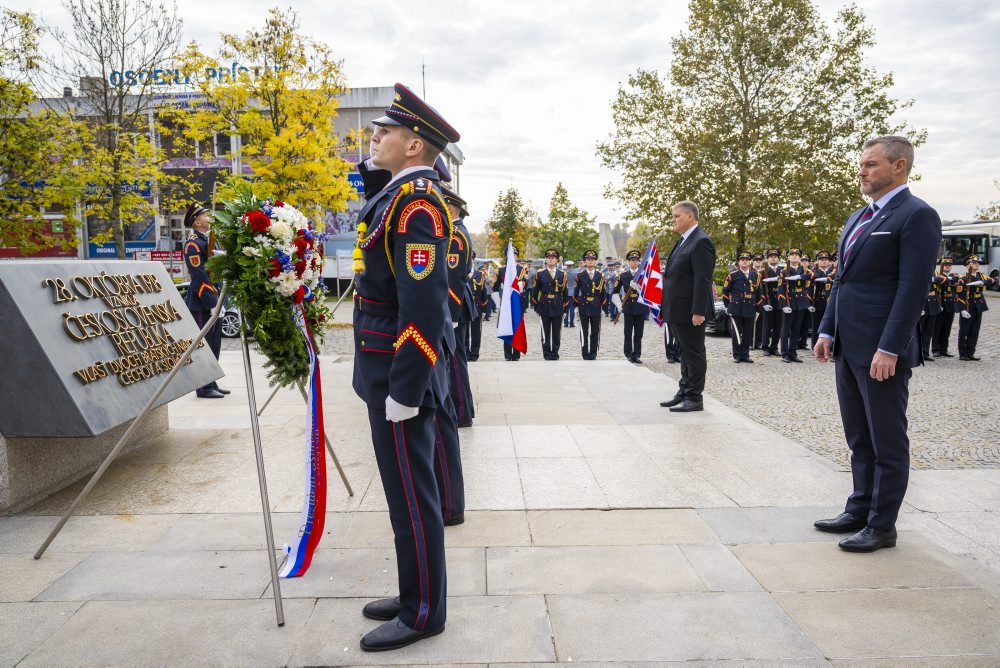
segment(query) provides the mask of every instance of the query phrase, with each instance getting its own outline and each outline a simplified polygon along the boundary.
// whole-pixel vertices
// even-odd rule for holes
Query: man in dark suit
[[[713,242],[698,224],[698,208],[695,203],[685,200],[675,205],[672,209],[673,229],[682,236],[668,256],[663,277],[663,297],[661,313],[665,321],[672,326],[681,350],[681,376],[678,390],[674,397],[659,404],[675,412],[703,411],[703,393],[707,366],[704,322],[713,309],[713,272],[716,260],[716,252]]]
[[[840,265],[833,284],[814,354],[821,363],[835,358],[837,391],[847,443],[852,453],[853,491],[841,516],[815,522],[815,527],[822,531],[854,534],[838,543],[843,550],[867,553],[897,544],[895,524],[907,487],[909,468],[909,443],[907,433],[908,382],[914,367],[922,363],[918,323],[928,290],[941,240],[941,222],[935,210],[909,192],[907,182],[914,155],[911,143],[903,137],[887,136],[866,141],[858,173],[862,192],[873,202],[849,216],[838,246]]]

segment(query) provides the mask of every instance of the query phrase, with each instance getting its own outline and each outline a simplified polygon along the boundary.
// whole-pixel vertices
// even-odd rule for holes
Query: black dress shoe
[[[793,362],[793,358],[787,357],[783,357],[782,361],[785,363],[791,363]]]
[[[224,395],[228,395],[231,394],[231,391],[227,389],[224,389],[216,385],[213,389],[214,389],[218,392]]]
[[[970,356],[969,359],[971,361],[980,361],[981,359],[981,358],[974,356]]]
[[[669,400],[660,402],[660,406],[670,408],[678,405],[684,402],[684,397],[680,396],[676,396]]]
[[[743,362],[742,358],[735,358],[734,361],[734,363],[741,363]]]
[[[197,391],[196,393],[197,397],[202,398],[224,398],[224,394],[214,389],[212,389],[205,391]]]
[[[365,618],[381,621],[387,621],[395,619],[403,608],[399,597],[375,600],[370,602],[363,607],[362,613]]]
[[[832,533],[851,533],[856,532],[862,529],[867,525],[867,521],[850,513],[845,512],[832,519],[822,519],[814,522],[814,527],[821,531]]]
[[[946,352],[942,352],[935,355],[938,357],[954,357],[954,355]]]
[[[768,357],[773,356],[773,354],[770,350],[766,349],[764,349],[763,352],[763,356]]]
[[[845,551],[866,553],[873,552],[881,548],[890,548],[896,546],[897,538],[897,533],[895,529],[883,530],[876,529],[870,526],[866,527],[854,535],[839,541],[839,547]]]
[[[360,645],[362,650],[370,652],[394,650],[404,647],[425,638],[439,634],[445,629],[444,625],[437,628],[419,631],[412,629],[404,624],[397,618],[384,623],[361,638]]]
[[[668,408],[672,412],[690,412],[703,411],[703,401],[685,400],[679,405]]]
[[[934,357],[926,353],[923,357],[924,362],[929,361],[936,361]]]
[[[444,526],[454,526],[459,525],[464,523],[464,512],[459,514],[455,515],[448,519],[444,520]]]
[[[753,362],[755,361],[748,357],[744,357],[742,361],[746,363],[755,363]]]
[[[959,357],[960,361],[972,361],[974,360],[970,357],[966,356],[961,356]]]
[[[799,358],[796,356],[793,357],[789,360],[794,363],[803,363],[803,360]]]

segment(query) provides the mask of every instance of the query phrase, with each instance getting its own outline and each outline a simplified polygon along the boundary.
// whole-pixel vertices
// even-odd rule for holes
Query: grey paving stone
[[[142,550],[147,548],[161,537],[180,519],[179,515],[117,515],[97,516],[75,515],[70,518],[47,549],[46,554],[61,552],[90,552],[109,549],[120,551]],[[0,527],[0,553],[34,554],[58,521],[57,517],[24,515],[6,519]]]
[[[566,418],[561,416],[559,425],[534,425],[530,426],[516,425],[511,427],[515,451],[519,458],[534,457],[580,457],[582,454],[573,435],[566,424]],[[516,413],[519,417],[524,413]]]
[[[796,458],[794,466],[784,466],[778,469],[771,463],[752,460],[736,461],[714,457],[685,457],[691,469],[741,506],[827,506],[842,503],[850,488],[849,474],[836,472],[810,458]]]
[[[972,655],[986,655],[1000,659],[1000,601],[978,589],[880,589],[851,591],[780,593],[773,597],[795,622],[816,644],[828,659]]]
[[[725,545],[715,544],[683,544],[678,546],[693,569],[705,585],[705,589],[712,592],[762,592],[762,587]]]
[[[270,579],[266,554],[262,551],[205,551],[190,553],[162,552],[124,553],[113,552],[93,554],[39,595],[36,600],[51,601],[124,600],[255,599],[260,597]]]
[[[938,520],[947,526],[962,534],[971,538],[976,542],[995,552],[1000,552],[1000,514],[982,511],[980,512],[963,512],[959,513],[943,512],[936,514]]]
[[[36,561],[30,554],[0,554],[0,592],[0,602],[24,602],[32,600],[87,557],[87,553],[65,553],[53,552]]]
[[[620,594],[551,595],[546,598],[559,660],[579,661],[656,661],[786,659],[822,658],[822,654],[766,593],[679,593],[675,594]]]
[[[225,665],[283,665],[288,662],[294,644],[306,625],[315,602],[289,600],[284,603],[285,627],[276,626],[274,603],[269,600],[245,601],[185,600],[181,601],[111,601],[87,603],[23,661],[22,666],[84,665],[161,665],[184,666]]]
[[[150,551],[188,551],[209,550],[213,551],[248,550],[263,550],[267,546],[262,513],[258,513],[192,514],[180,516],[175,524],[157,541],[150,546]],[[290,542],[297,534],[300,523],[300,513],[271,513],[275,544],[279,549],[283,542]],[[350,519],[347,513],[327,513],[325,517],[324,536],[320,544],[323,547],[330,547],[342,540]]]
[[[605,546],[599,547],[568,546],[564,547],[525,547],[503,548],[487,548],[488,592],[492,594],[566,594],[612,592],[657,592],[702,591],[706,588],[677,546]]]
[[[57,629],[65,623],[83,604],[79,603],[0,603],[0,666],[14,666],[31,651],[43,642]]]
[[[831,542],[833,535],[816,530],[812,523],[818,519],[835,517],[844,510],[842,506],[809,507],[702,508],[697,511],[722,542],[729,545],[767,543]]]
[[[283,579],[280,584],[282,596],[292,598],[318,598],[363,597],[371,599],[399,595],[395,549],[391,548],[320,549],[315,552],[307,574],[298,578]],[[473,596],[486,594],[486,564],[484,548],[451,548],[446,551],[448,596]],[[272,596],[269,585],[264,598]]]
[[[446,547],[526,546],[532,544],[527,515],[524,511],[466,511],[464,524],[445,528]]]
[[[555,657],[544,599],[540,596],[484,596],[480,597],[449,597],[447,628],[442,634],[397,651],[373,654],[364,653],[358,648],[362,634],[377,627],[378,623],[362,618],[359,610],[368,599],[330,599],[320,600],[288,663],[295,665],[320,665],[349,664],[366,665],[395,664],[472,663],[553,661]]]
[[[544,458],[539,457],[521,459],[517,461],[523,490],[525,507],[529,510],[559,508],[607,508],[607,501],[586,459],[582,457],[562,458]]]
[[[587,457],[637,457],[643,455],[643,450],[631,435],[620,425],[570,424],[569,428],[582,454]]]
[[[969,587],[972,583],[959,572],[929,555],[917,544],[910,543],[905,532],[900,538],[896,548],[880,550],[872,554],[847,553],[839,549],[832,539],[830,544],[810,543],[751,545],[739,545],[732,548],[735,555],[768,591],[819,591],[857,589],[915,588],[946,587]]]
[[[998,664],[998,656],[971,656],[951,655],[949,656],[938,656],[920,657],[910,656],[887,659],[854,659],[836,660],[830,663],[839,668],[895,668],[902,665],[912,668],[995,668]]]
[[[717,538],[694,510],[659,509],[621,510],[562,510],[528,511],[527,516],[533,544],[541,546],[578,545],[649,545],[713,542]]]
[[[481,424],[480,414],[477,410],[476,423],[473,427],[460,430],[460,437],[461,453],[463,461],[472,458],[511,458],[515,457],[512,434],[509,426],[493,426]]]
[[[514,459],[472,459],[463,461],[463,473],[466,490],[466,510],[525,510],[525,499],[522,490],[522,481],[519,474],[518,461]]]

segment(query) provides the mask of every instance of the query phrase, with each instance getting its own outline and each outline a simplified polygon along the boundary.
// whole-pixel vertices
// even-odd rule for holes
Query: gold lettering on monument
[[[72,341],[79,342],[106,337],[113,343],[119,358],[98,361],[73,373],[84,386],[114,375],[124,387],[171,371],[193,339],[175,340],[165,325],[182,320],[182,315],[169,300],[149,305],[139,304],[136,295],[162,293],[162,286],[155,274],[113,275],[102,272],[96,275],[75,276],[70,279],[47,278],[42,281],[42,286],[49,289],[54,303],[60,304],[99,299],[108,308],[100,311],[75,314],[68,312],[63,313],[63,330]]]

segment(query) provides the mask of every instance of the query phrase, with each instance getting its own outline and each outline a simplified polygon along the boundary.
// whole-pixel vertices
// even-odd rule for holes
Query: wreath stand
[[[218,320],[224,307],[227,287],[223,285],[216,308],[208,321],[182,355],[123,435],[92,476],[84,488],[61,518],[34,555],[34,560],[40,558],[77,508],[87,496],[123,448],[130,440],[157,401],[213,327]],[[274,598],[277,623],[279,627],[284,625],[284,617],[269,504],[258,416],[281,387],[276,388],[263,407],[257,410],[251,367],[249,345],[243,326],[240,335],[250,414],[250,419],[255,451],[272,589]],[[324,433],[327,450],[334,462],[349,494],[353,497],[353,491],[335,454],[329,437]],[[299,389],[305,400],[307,397],[304,387],[299,383]]]

